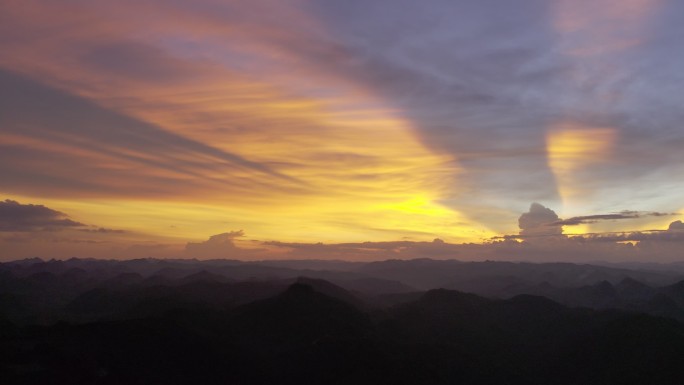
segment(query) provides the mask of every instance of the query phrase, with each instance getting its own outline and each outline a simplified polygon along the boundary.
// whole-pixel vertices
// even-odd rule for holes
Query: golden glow
[[[659,0],[559,0],[554,3],[553,26],[559,37],[559,52],[573,63],[572,70],[568,71],[565,80],[569,91],[591,89],[595,97],[589,102],[596,105],[598,111],[611,109],[623,96],[621,87],[616,85],[626,76],[620,61],[615,61],[613,56],[631,50],[643,43],[650,35],[651,24],[663,2]],[[564,207],[558,212],[563,216],[583,215],[587,203],[597,198],[594,193],[608,188],[600,185],[601,181],[587,176],[592,173],[592,168],[603,165],[610,160],[618,132],[614,127],[598,127],[576,122],[559,122],[549,127],[546,140],[549,166],[556,178],[557,188]],[[619,228],[624,224],[610,221],[573,227],[572,233],[584,233]],[[624,226],[635,226],[648,220],[628,221]],[[595,87],[600,81],[605,87]]]
[[[591,224],[582,223],[584,224],[580,224],[569,227],[564,227],[564,232],[567,234],[578,234],[576,235],[592,233],[593,231],[591,225]]]
[[[617,133],[615,129],[603,127],[591,127],[569,124],[563,124],[553,127],[547,134],[547,153],[549,166],[556,178],[557,186],[564,205],[564,214],[572,213],[572,207],[589,199],[591,192],[582,179],[581,174],[592,166],[610,159],[612,149]]]
[[[289,47],[318,50],[318,46],[305,47],[311,34],[325,35],[325,29],[305,14],[273,3],[297,28],[284,29],[276,22],[262,23],[259,29],[236,20],[228,24],[205,12],[187,13],[180,8],[131,2],[125,7],[77,5],[78,10],[27,1],[6,10],[22,28],[53,30],[49,36],[26,36],[22,44],[7,45],[0,66],[18,69],[44,82],[156,127],[247,159],[288,177],[283,180],[224,163],[218,163],[208,154],[170,154],[175,163],[187,169],[154,167],[154,162],[166,162],[160,155],[124,149],[114,156],[69,143],[17,136],[11,140],[61,157],[78,156],[85,166],[82,177],[96,184],[113,186],[111,192],[5,191],[12,198],[25,203],[39,202],[71,215],[77,221],[154,236],[161,241],[201,241],[214,234],[242,228],[250,239],[290,241],[349,241],[410,239],[476,241],[492,233],[472,230],[459,212],[435,203],[458,187],[459,164],[452,156],[431,153],[413,137],[411,124],[364,86],[352,83],[319,64],[302,62]],[[109,42],[131,63],[137,63],[143,68],[161,68],[160,73],[115,73],[108,63],[90,60],[88,48]],[[203,44],[202,57],[173,44],[178,36],[194,44]],[[165,16],[142,22],[131,14],[159,12]],[[57,177],[73,171],[55,165],[49,172]],[[139,188],[152,179],[152,190]],[[252,7],[240,1],[239,7]],[[340,56],[344,52],[325,52]]]
[[[615,243],[622,244],[628,244],[632,246],[635,246],[639,244],[639,241],[619,241]]]

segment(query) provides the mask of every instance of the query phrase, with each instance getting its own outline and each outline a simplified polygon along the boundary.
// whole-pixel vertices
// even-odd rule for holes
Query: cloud
[[[680,220],[678,220],[671,223],[670,224],[668,228],[668,231],[673,232],[684,231],[684,223]]]
[[[185,62],[170,55],[159,47],[134,41],[123,41],[93,43],[92,47],[85,47],[85,53],[80,57],[80,61],[87,67],[113,75],[145,82],[154,81],[158,82],[191,77],[204,68]]]
[[[655,207],[665,211],[679,204],[683,185],[670,177],[684,171],[681,97],[684,54],[672,37],[682,35],[682,1],[650,1],[648,10],[626,11],[609,0],[599,0],[590,8],[584,2],[527,0],[517,2],[431,0],[427,4],[408,0],[373,1],[181,2],[146,1],[54,3],[27,0],[1,4],[2,67],[64,90],[48,98],[29,84],[5,80],[0,91],[0,169],[0,190],[30,196],[71,197],[175,197],[204,203],[212,199],[239,212],[250,197],[262,198],[248,215],[256,222],[269,218],[266,200],[275,206],[289,200],[273,171],[304,179],[312,185],[294,193],[305,203],[291,210],[315,227],[322,219],[318,212],[338,220],[340,215],[316,203],[325,199],[345,211],[358,207],[376,207],[378,202],[362,201],[362,194],[383,201],[419,192],[496,231],[511,232],[514,218],[532,201],[559,202],[558,180],[549,168],[546,134],[561,121],[575,123],[579,127],[607,127],[617,133],[606,163],[573,169],[570,188],[582,190],[588,214],[622,201],[625,207]],[[456,165],[403,158],[404,148],[391,142],[400,126],[411,130],[410,138]],[[378,155],[374,164],[353,161],[337,162],[308,152],[327,153],[364,152]],[[353,211],[337,231],[379,217],[374,212]],[[305,239],[305,227],[290,219],[286,239]],[[388,123],[388,135],[377,128],[387,117],[400,116],[404,124]],[[371,116],[352,130],[339,123],[347,117],[353,120]],[[561,225],[520,230],[558,234]],[[311,114],[300,105],[312,105],[335,114]],[[272,236],[275,232],[252,230],[260,236]],[[348,202],[337,202],[337,196],[353,196]],[[66,99],[61,95],[79,95],[80,100]],[[573,221],[613,220],[593,217]],[[640,44],[621,44],[633,38]],[[296,99],[293,95],[317,97]]]
[[[367,260],[400,259],[427,258],[453,258],[459,256],[464,249],[464,245],[447,243],[437,238],[430,242],[398,241],[378,242],[341,243],[335,244],[313,243],[289,243],[273,241],[263,243],[263,245],[289,250],[285,257],[292,259],[332,259],[362,261]]]
[[[180,189],[213,191],[219,186],[225,193],[229,188],[239,191],[241,187],[268,184],[267,180],[291,183],[295,180],[272,169],[268,165],[252,161],[238,155],[175,133],[152,124],[101,106],[77,95],[47,85],[16,73],[0,69],[0,134],[13,139],[0,143],[0,189],[10,192],[72,197],[76,194],[89,194],[108,195],[115,192],[121,195],[167,195],[176,193]],[[239,173],[251,170],[258,181],[235,178],[229,181],[217,181],[213,173]],[[184,183],[190,178],[199,183]]]
[[[683,136],[678,128],[683,114],[673,101],[681,98],[682,78],[676,68],[684,64],[684,55],[673,49],[671,36],[682,33],[684,26],[675,20],[682,9],[681,3],[674,1],[648,2],[649,9],[630,14],[610,0],[595,1],[590,10],[584,2],[527,0],[515,2],[465,1],[430,1],[430,6],[410,1],[375,2],[347,1],[331,6],[320,6],[329,24],[355,60],[338,61],[329,65],[368,85],[400,107],[404,115],[411,119],[417,135],[430,147],[454,154],[463,168],[459,182],[477,192],[457,191],[452,202],[465,212],[474,214],[481,205],[523,205],[532,200],[548,201],[559,200],[559,181],[549,169],[544,137],[550,128],[566,120],[579,127],[607,127],[619,134],[604,157],[606,161],[573,171],[568,188],[587,192],[581,196],[596,207],[606,206],[619,200],[628,205],[678,205],[682,185],[666,177],[682,172],[684,153],[680,151]],[[574,32],[559,27],[559,19],[568,24],[567,14],[575,15],[578,27]],[[652,194],[650,189],[633,189],[634,185],[657,186],[658,194]],[[596,54],[575,56],[576,50],[591,51]],[[621,44],[633,38],[640,44]]]
[[[610,221],[632,219],[636,219],[646,217],[660,217],[664,216],[679,215],[676,213],[669,213],[650,211],[644,211],[624,210],[617,213],[588,215],[584,216],[578,216],[565,219],[561,219],[554,211],[538,203],[533,203],[530,208],[529,212],[522,214],[518,221],[520,231],[519,235],[507,235],[491,239],[525,239],[529,237],[558,236],[563,234],[563,226],[571,226],[595,223],[602,221]],[[584,239],[609,240],[614,238],[617,241],[621,241],[628,240],[625,235],[631,232],[605,232],[607,233],[588,234],[572,237],[575,239]],[[671,227],[676,228],[679,226],[676,222],[672,222]],[[654,233],[664,231],[662,230],[653,230]],[[633,235],[640,232],[632,232]]]
[[[554,223],[555,225],[568,226],[577,225],[581,224],[594,223],[601,220],[613,220],[634,218],[638,218],[638,215],[609,214],[600,214],[598,215],[594,215],[573,217],[568,219],[560,220]]]
[[[343,243],[336,244],[264,242],[264,246],[286,249],[289,251],[283,256],[289,259],[334,259],[368,261],[376,260],[429,258],[438,259],[457,259],[463,261],[478,261],[489,260],[543,262],[593,262],[600,261],[611,262],[640,261],[663,262],[680,260],[684,247],[684,226],[680,220],[672,223],[669,230],[656,230],[639,232],[586,234],[574,236],[557,236],[558,227],[553,225],[552,218],[554,214],[544,207],[540,205],[526,214],[524,222],[533,224],[526,228],[536,233],[529,236],[516,235],[496,238],[486,244],[453,244],[436,239],[431,242],[416,242],[410,241]],[[549,236],[545,233],[546,227],[551,227],[557,232]],[[545,242],[529,242],[539,236]],[[634,244],[627,242],[638,241]]]
[[[105,234],[123,234],[127,232],[125,230],[117,229],[112,229],[100,227],[99,228],[83,229],[79,229],[79,231],[88,233]]]
[[[643,212],[626,210],[619,213],[582,216],[573,217],[568,219],[560,220],[554,223],[554,225],[568,226],[592,223],[605,220],[611,220],[634,219],[650,216],[661,217],[659,216],[678,215],[674,213],[648,212]]]
[[[536,202],[531,204],[529,211],[523,214],[519,217],[518,224],[520,231],[520,235],[527,236],[561,235],[563,230],[562,225],[558,224],[559,218],[557,214],[552,210]]]
[[[49,240],[49,242],[56,243],[62,243],[83,244],[96,244],[107,243],[104,241],[93,240],[87,239],[80,239],[64,237],[62,238],[53,238]]]
[[[207,241],[201,242],[187,242],[185,249],[185,254],[193,258],[211,259],[218,258],[241,258],[253,256],[264,251],[263,249],[250,249],[238,247],[235,243],[235,240],[244,236],[244,232],[241,230],[212,235]]]
[[[26,204],[22,204],[16,201],[7,199],[4,201],[0,202],[0,231],[13,232],[48,231],[67,229],[80,227],[85,225],[71,219],[64,213],[49,208],[43,205]]]
[[[135,244],[127,247],[119,253],[119,258],[131,259],[138,258],[149,258],[151,257],[162,258],[177,257],[175,250],[170,250],[172,246],[164,244]]]
[[[543,262],[574,262],[644,260],[652,254],[653,248],[635,246],[613,242],[601,242],[584,239],[554,236],[545,238],[547,242],[522,242],[512,239],[503,239],[483,244],[454,244],[437,240],[430,242],[413,242],[409,241],[393,242],[372,242],[329,244],[315,243],[292,243],[270,242],[264,245],[282,248],[290,250],[283,256],[289,259],[334,259],[364,261],[372,261],[392,259],[417,259],[421,258],[444,259],[457,259],[461,261],[482,261],[487,260]],[[660,247],[658,256],[659,260],[672,260],[678,257],[677,251],[681,252],[681,248],[672,248]]]
[[[659,229],[640,231],[612,232],[584,234],[572,236],[571,239],[584,242],[638,242],[642,245],[654,244],[659,243],[684,242],[684,226],[681,221],[675,221],[670,224],[668,230],[657,230]],[[679,253],[684,252],[680,248]]]

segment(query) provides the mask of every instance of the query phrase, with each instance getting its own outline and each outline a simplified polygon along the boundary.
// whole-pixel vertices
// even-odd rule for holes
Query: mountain
[[[0,335],[0,374],[4,384],[109,384],[132,383],[161,384],[408,384],[561,384],[680,384],[684,374],[681,358],[684,354],[684,325],[674,320],[614,310],[600,311],[583,308],[569,308],[541,296],[521,295],[508,299],[492,299],[453,290],[435,289],[386,309],[382,317],[371,317],[369,310],[355,305],[356,298],[332,283],[307,278],[294,283],[272,282],[247,282],[238,284],[205,282],[201,286],[141,287],[149,293],[164,293],[165,310],[139,314],[134,318],[119,317],[76,324],[62,321],[51,325],[18,326],[0,317],[0,325],[8,327]],[[268,286],[281,289],[265,297],[228,307],[205,305],[188,306],[188,299],[205,297],[212,290],[218,298],[250,298],[260,289],[264,295]],[[114,292],[105,289],[89,296],[132,295],[129,291]],[[599,284],[597,290],[610,289],[604,284]]]
[[[606,281],[615,284],[628,277],[648,284],[661,286],[673,283],[684,278],[681,272],[675,271],[666,272],[662,271],[636,270],[585,264],[559,263],[536,263],[488,261],[482,262],[464,262],[452,260],[413,259],[415,260],[391,260],[367,263],[354,271],[378,278],[399,281],[422,290],[438,288],[446,288],[492,295],[495,289],[501,289],[512,284],[523,284],[532,285],[548,282],[559,287],[576,287],[595,284],[602,281]]]
[[[684,319],[684,277],[679,270],[631,270],[623,267],[565,263],[464,262],[460,261],[423,259],[368,262],[322,261],[263,261],[249,262],[230,260],[168,260],[142,259],[118,261],[73,258],[65,261],[32,259],[0,264],[0,309],[6,309],[5,316],[13,322],[47,324],[61,320],[85,322],[115,314],[128,314],[121,309],[129,309],[131,316],[163,312],[176,301],[185,301],[186,306],[230,307],[273,294],[273,289],[256,289],[255,295],[250,295],[243,283],[280,282],[278,290],[303,277],[312,280],[306,283],[316,287],[316,280],[334,284],[338,293],[328,292],[322,287],[315,288],[333,296],[348,296],[344,300],[354,302],[356,306],[381,308],[415,298],[417,293],[440,288],[472,293],[491,298],[507,299],[521,294],[543,296],[571,307],[587,307],[597,309],[619,309]],[[90,305],[80,304],[78,298],[91,291],[105,288],[111,298],[100,300],[118,309],[110,311],[102,304],[97,311],[92,296]]]

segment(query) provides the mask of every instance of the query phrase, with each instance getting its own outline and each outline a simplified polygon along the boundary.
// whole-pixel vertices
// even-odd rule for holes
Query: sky
[[[160,258],[338,258],[362,260],[423,257],[479,259],[674,261],[684,254],[684,150],[684,97],[683,2],[676,0],[375,0],[216,0],[56,1],[8,0],[0,3],[0,260],[34,257]]]

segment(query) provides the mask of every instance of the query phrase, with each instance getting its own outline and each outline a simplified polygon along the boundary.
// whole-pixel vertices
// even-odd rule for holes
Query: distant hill
[[[418,293],[433,289],[443,288],[478,294],[490,298],[509,298],[521,294],[543,296],[568,306],[601,309],[619,309],[684,319],[684,291],[681,287],[684,277],[676,268],[670,271],[565,263],[470,262],[425,259],[367,262],[323,261],[317,260],[297,261],[171,260],[143,259],[117,261],[73,258],[65,261],[32,259],[0,263],[0,313],[11,322],[48,324],[61,320],[72,322],[85,322],[110,317],[115,314],[119,317],[159,313],[176,301],[185,301],[187,306],[231,307],[268,296],[302,277],[309,279],[307,283],[327,294],[333,294],[317,284],[315,280],[331,283],[356,301],[355,305],[366,308],[381,308],[414,298]]]
[[[133,383],[162,384],[418,384],[591,384],[680,384],[684,374],[681,358],[684,354],[684,325],[674,320],[617,311],[599,311],[569,308],[543,297],[523,295],[504,300],[489,299],[472,294],[442,289],[431,290],[412,300],[387,308],[380,318],[355,305],[357,299],[343,289],[325,281],[302,278],[270,296],[232,307],[187,306],[187,297],[197,288],[176,286],[178,297],[165,297],[166,310],[135,317],[76,324],[61,322],[47,326],[19,327],[0,317],[0,326],[6,327],[0,335],[0,373],[4,384],[110,384]],[[229,291],[233,284],[213,283],[215,292]]]

